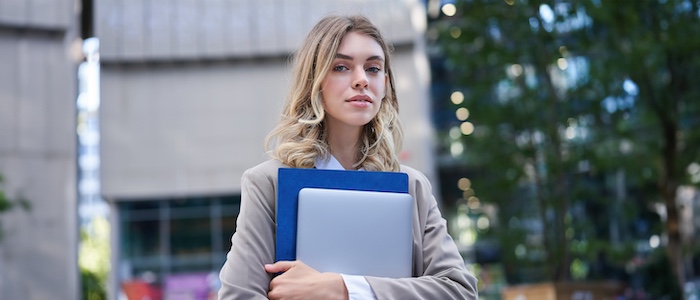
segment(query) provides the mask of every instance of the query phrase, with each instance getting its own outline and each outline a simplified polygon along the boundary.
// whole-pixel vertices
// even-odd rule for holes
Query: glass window
[[[159,220],[155,219],[156,220],[142,220],[123,222],[120,231],[122,233],[121,254],[122,257],[130,259],[135,258],[142,258],[154,256],[158,256],[163,250],[160,240],[160,231]]]
[[[240,206],[240,195],[228,195],[209,197],[194,197],[129,201],[118,201],[119,221],[119,261],[118,272],[123,288],[140,282],[166,296],[175,282],[206,277],[208,281],[197,281],[202,283],[207,282],[207,288],[212,289],[219,288],[215,276],[224,262],[226,254],[231,247],[230,238],[236,228],[236,221]]]

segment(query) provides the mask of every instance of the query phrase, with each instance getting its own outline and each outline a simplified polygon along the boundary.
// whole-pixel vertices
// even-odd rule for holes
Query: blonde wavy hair
[[[313,168],[317,157],[327,159],[330,154],[324,122],[325,113],[323,107],[321,95],[321,84],[330,69],[342,39],[347,33],[354,32],[366,35],[377,41],[382,48],[385,56],[385,73],[389,80],[386,89],[386,95],[382,102],[378,113],[363,129],[358,146],[360,160],[353,167],[373,171],[399,171],[400,167],[398,157],[403,141],[403,133],[398,114],[398,106],[393,75],[390,62],[390,49],[376,26],[366,17],[359,15],[351,16],[328,16],[322,19],[312,28],[301,47],[294,55],[293,62],[292,85],[279,122],[266,138],[266,148],[270,156],[291,167],[298,168]]]

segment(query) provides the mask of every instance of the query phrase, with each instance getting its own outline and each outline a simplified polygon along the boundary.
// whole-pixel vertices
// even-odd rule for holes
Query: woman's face
[[[326,114],[325,118],[329,128],[346,127],[360,127],[370,122],[377,114],[386,92],[387,77],[385,71],[385,58],[383,50],[379,43],[369,36],[355,32],[350,32],[345,35],[340,44],[331,67],[321,85],[321,93]]]

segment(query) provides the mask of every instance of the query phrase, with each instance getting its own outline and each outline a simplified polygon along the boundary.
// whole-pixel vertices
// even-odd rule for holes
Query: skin
[[[324,108],[326,116],[324,121],[328,131],[328,140],[331,154],[337,159],[345,169],[352,169],[354,164],[359,160],[358,144],[363,126],[370,122],[378,113],[382,100],[386,93],[386,85],[388,80],[384,67],[384,54],[381,46],[372,38],[356,32],[350,32],[342,39],[330,71],[322,83],[322,95]],[[360,101],[348,101],[358,96],[368,98],[372,102]]]
[[[318,299],[348,299],[348,291],[340,274],[334,273],[321,273],[317,271],[300,261],[279,261],[278,263],[265,265],[266,271],[270,273],[285,272],[274,278],[270,283],[270,290],[267,297],[272,300]]]
[[[368,124],[378,113],[382,99],[386,94],[387,76],[385,72],[384,53],[379,43],[370,37],[356,32],[351,32],[343,36],[330,71],[322,83],[322,95],[324,108],[326,115],[324,120],[328,133],[328,141],[331,153],[345,169],[354,169],[353,165],[359,160],[358,142],[364,125]],[[340,273],[321,273],[300,261],[281,261],[276,263],[265,265],[265,270],[269,273],[284,272],[270,281],[269,299],[348,299],[348,292]]]

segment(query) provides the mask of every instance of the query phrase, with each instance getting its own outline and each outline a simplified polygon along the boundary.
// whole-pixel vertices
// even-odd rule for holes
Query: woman
[[[281,121],[268,137],[267,146],[274,146],[270,152],[272,159],[246,171],[242,177],[241,208],[235,233],[232,238],[232,247],[220,274],[222,286],[219,292],[219,299],[334,299],[477,299],[476,279],[467,271],[455,245],[448,233],[427,178],[417,170],[400,165],[397,157],[402,141],[402,133],[398,117],[398,105],[390,62],[388,46],[373,23],[361,16],[330,16],[318,21],[295,56],[292,89],[284,109]],[[409,192],[415,200],[413,234],[413,277],[398,279],[342,275],[333,273],[320,273],[299,261],[283,261],[274,263],[275,217],[275,197],[277,181],[277,170],[281,167],[405,172],[409,175]],[[277,278],[271,275],[281,273]]]

